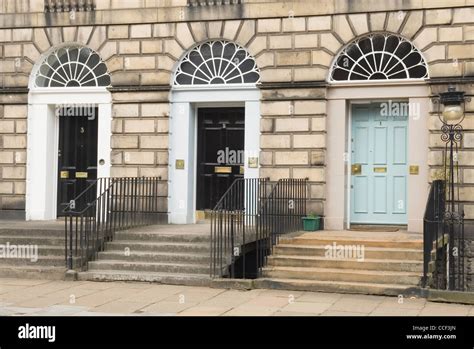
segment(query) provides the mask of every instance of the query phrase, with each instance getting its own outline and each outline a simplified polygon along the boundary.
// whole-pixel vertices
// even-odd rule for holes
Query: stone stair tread
[[[179,246],[195,246],[200,245],[203,247],[209,247],[209,243],[205,242],[180,242],[172,241],[168,242],[164,241],[158,242],[151,242],[139,240],[113,240],[113,241],[106,243],[108,244],[112,243],[114,244],[127,245],[140,244],[144,244],[154,246],[164,246],[168,245]],[[107,250],[113,251],[108,246]]]
[[[367,251],[377,251],[398,252],[422,252],[422,250],[413,248],[403,248],[381,247],[376,247],[368,246],[370,247],[365,247],[363,248]],[[326,246],[320,245],[303,245],[289,244],[281,243],[276,246],[276,247],[301,249],[305,249],[324,250]]]
[[[176,234],[197,235],[201,235],[205,234],[209,232],[210,224],[203,224],[199,225],[193,224],[171,224],[163,223],[165,224],[147,225],[132,227],[125,229],[119,231],[124,232],[145,232],[143,233],[152,232],[157,232],[163,234]]]
[[[174,252],[148,251],[130,251],[130,256],[134,255],[145,256],[152,255],[171,256],[175,256],[180,255],[192,257],[202,257],[204,256],[209,257],[209,253],[204,253],[186,252],[178,253]],[[122,254],[124,253],[123,250],[116,250],[108,249],[105,251],[99,252],[104,255],[105,255],[121,253]]]
[[[178,235],[195,236],[210,236],[210,233],[207,231],[198,232],[180,231],[167,230],[166,232],[162,231],[160,231],[140,230],[139,228],[131,228],[129,229],[120,230],[116,231],[116,234],[121,233],[152,234],[156,234],[168,236]]]
[[[371,259],[365,258],[364,260],[358,261],[357,259],[335,258],[328,258],[320,256],[312,256],[290,255],[281,255],[275,254],[268,257],[268,258],[273,259],[277,258],[282,259],[296,259],[303,260],[326,261],[335,261],[339,262],[350,261],[357,261],[362,264],[365,262],[380,263],[388,263],[397,264],[401,263],[414,264],[421,264],[424,262],[421,260],[410,260],[388,259]]]
[[[30,238],[45,240],[65,240],[65,238],[64,234],[63,234],[59,236],[51,236],[31,235],[24,235],[12,234],[8,234],[6,235],[0,235],[0,238],[3,239],[9,238],[10,239],[19,238],[23,239],[27,238],[32,239]]]
[[[265,278],[265,277],[258,280],[265,281],[265,280],[286,283],[294,283],[305,284],[309,285],[312,284],[322,284],[320,285],[327,284],[341,285],[350,286],[369,286],[376,287],[391,288],[406,289],[411,286],[396,284],[386,284],[376,283],[358,282],[336,281],[313,280],[301,279],[294,279],[272,278]]]
[[[200,264],[179,263],[157,262],[143,262],[145,261],[136,262],[120,260],[108,259],[99,259],[101,260],[96,260],[88,263],[95,265],[93,264],[105,264],[138,265],[156,265],[165,266],[186,267],[195,267]],[[204,264],[201,265],[209,266],[208,265],[208,263]]]
[[[0,264],[0,268],[5,268],[12,269],[10,268],[28,269],[35,270],[35,269],[54,270],[66,270],[66,267],[53,266],[33,265],[34,266],[29,265],[25,266],[9,265]]]
[[[78,273],[78,280],[101,281],[131,281],[154,282],[170,284],[193,286],[209,286],[212,280],[209,275],[205,274],[173,273],[152,272],[112,270],[91,270]]]
[[[408,296],[416,292],[416,286],[403,284],[383,283],[385,284],[375,283],[349,281],[333,281],[313,280],[297,279],[275,278],[263,278],[255,280],[256,287],[294,291],[328,292],[330,293],[334,292],[350,294],[367,294],[374,295],[397,296],[403,294]]]
[[[291,267],[275,266],[270,267],[265,267],[263,271],[275,271],[298,272],[325,273],[334,273],[357,274],[368,274],[373,275],[408,276],[421,276],[420,273],[415,272],[395,271],[384,271],[361,269],[335,268],[325,268],[303,267]]]
[[[119,274],[142,275],[151,275],[156,276],[169,277],[170,275],[175,276],[186,277],[200,279],[204,278],[206,279],[211,277],[209,276],[204,276],[205,274],[180,273],[175,273],[153,272],[131,271],[108,270],[90,270],[83,272],[78,273],[83,275],[90,274]]]
[[[322,241],[334,242],[343,241],[358,243],[368,242],[381,243],[381,244],[386,243],[401,243],[418,244],[423,245],[423,240],[390,240],[384,239],[362,238],[352,237],[354,238],[348,237],[333,237],[327,236],[321,235],[323,236],[300,236],[292,238],[282,238],[282,243],[290,241],[309,241],[313,240]]]
[[[170,238],[176,237],[185,238],[210,238],[210,233],[204,234],[196,234],[179,232],[175,233],[152,232],[146,231],[123,230],[122,230],[115,232],[115,236],[126,235],[135,235],[156,236]]]
[[[64,254],[62,255],[44,255],[38,254],[38,260],[50,259],[57,260],[64,260],[65,262],[65,258]],[[28,258],[7,258],[10,260],[19,260],[17,261],[24,260],[31,260]],[[2,263],[4,259],[0,259],[0,265],[3,265],[3,263]],[[63,249],[64,251],[64,248]]]
[[[64,246],[54,245],[37,245],[38,247],[38,251],[42,250],[43,249],[53,249],[60,250],[64,252],[65,247]]]

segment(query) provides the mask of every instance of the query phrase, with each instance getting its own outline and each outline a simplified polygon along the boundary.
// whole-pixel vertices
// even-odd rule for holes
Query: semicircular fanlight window
[[[199,45],[188,52],[181,61],[175,74],[174,81],[174,85],[208,85],[231,84],[254,84],[259,82],[260,78],[260,73],[254,58],[243,48],[235,43],[224,41],[210,41]]]
[[[76,47],[66,47],[60,48],[54,51],[45,58],[41,64],[35,77],[35,87],[96,87],[109,86],[111,82],[106,64],[102,61],[97,53],[86,47],[74,46]]]
[[[357,40],[346,47],[336,58],[333,65],[330,76],[330,81],[369,81],[384,80],[407,79],[423,79],[428,78],[428,71],[426,62],[416,47],[410,42],[400,36],[389,34],[373,34]]]

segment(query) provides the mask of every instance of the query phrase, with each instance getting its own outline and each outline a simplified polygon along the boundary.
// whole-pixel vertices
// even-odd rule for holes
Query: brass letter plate
[[[175,163],[175,168],[178,169],[183,170],[185,167],[185,161],[180,159],[177,159]]]
[[[385,167],[374,167],[373,171],[376,173],[385,173],[387,172],[387,168]]]
[[[69,171],[60,171],[60,178],[63,179],[68,179],[69,177]]]
[[[232,167],[228,166],[217,166],[214,168],[214,172],[217,173],[223,173],[228,174],[232,173]]]
[[[351,174],[354,175],[360,175],[361,173],[361,165],[359,164],[353,164],[351,167]]]
[[[419,166],[417,165],[412,165],[409,167],[409,171],[410,175],[418,175],[419,173]]]
[[[86,172],[76,172],[75,174],[75,178],[88,178],[88,173]]]

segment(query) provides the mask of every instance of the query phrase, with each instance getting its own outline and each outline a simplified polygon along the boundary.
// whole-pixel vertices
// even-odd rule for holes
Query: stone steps
[[[114,241],[106,243],[104,251],[99,253],[97,261],[88,262],[88,271],[79,273],[79,279],[85,280],[110,281],[120,280],[125,281],[141,281],[193,285],[208,285],[210,281],[210,238],[208,225],[177,226],[153,226],[117,232],[114,237]]]
[[[14,245],[24,245],[26,246],[37,245],[37,261],[31,261],[33,256],[27,255],[28,258],[18,258],[14,257],[6,258],[0,258],[0,277],[30,278],[33,279],[50,279],[57,280],[64,279],[66,269],[65,252],[65,239],[63,227],[63,222],[56,222],[49,227],[39,224],[28,222],[18,222],[12,223],[8,223],[0,224],[0,244],[5,245],[10,244],[10,250]],[[17,246],[17,251],[22,250],[22,247]],[[30,253],[35,250],[28,249]]]
[[[305,234],[294,237],[282,237],[279,244],[274,247],[273,254],[268,257],[268,264],[262,271],[263,277],[254,281],[259,287],[315,291],[394,295],[411,292],[419,286],[423,268],[423,250],[422,241],[416,236],[386,235],[382,237],[374,233],[372,239],[369,233],[364,233],[363,238],[358,238],[358,234],[354,231],[353,238],[349,232],[328,232],[323,231],[313,234]],[[346,252],[357,252],[347,255],[342,254],[337,255],[337,246],[346,248],[353,245],[359,248],[354,251],[346,250]],[[363,246],[363,256],[356,253],[361,252]]]

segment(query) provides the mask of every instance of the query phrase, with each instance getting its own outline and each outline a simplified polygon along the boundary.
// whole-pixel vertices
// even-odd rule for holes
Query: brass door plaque
[[[181,159],[177,159],[175,162],[175,168],[177,169],[184,170],[185,166],[185,161]]]
[[[244,166],[240,166],[240,174],[244,174],[245,170],[244,171]]]
[[[418,175],[419,173],[419,166],[417,165],[412,165],[409,167],[409,171],[410,175]]]
[[[248,160],[248,167],[251,168],[257,168],[258,166],[258,157],[249,157]]]
[[[80,179],[88,178],[88,173],[86,172],[76,172],[75,174],[75,178],[82,178]]]
[[[232,173],[232,167],[228,166],[217,166],[214,168],[214,172],[217,173],[221,173],[228,174]]]
[[[60,178],[63,179],[68,179],[69,177],[69,171],[60,171]]]
[[[373,170],[375,173],[385,173],[387,172],[387,168],[385,167],[374,167]]]
[[[361,173],[361,164],[353,164],[351,167],[351,174],[354,175],[360,175]]]

